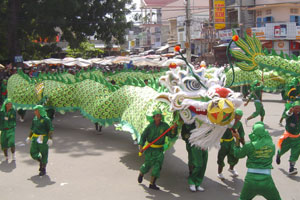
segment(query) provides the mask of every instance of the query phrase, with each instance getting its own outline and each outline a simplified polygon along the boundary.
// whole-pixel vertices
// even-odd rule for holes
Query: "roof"
[[[144,0],[146,8],[147,7],[163,7],[171,3],[178,1],[179,0]]]
[[[256,10],[269,8],[274,7],[293,7],[298,8],[300,7],[300,3],[298,2],[292,2],[294,3],[290,2],[292,3],[278,3],[268,4],[260,5],[253,7],[249,7],[248,10]]]

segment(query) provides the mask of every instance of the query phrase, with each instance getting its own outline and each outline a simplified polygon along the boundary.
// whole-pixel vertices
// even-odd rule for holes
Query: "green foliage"
[[[67,41],[72,49],[79,48],[81,43],[85,41],[88,36],[93,36],[97,39],[101,40],[108,44],[112,43],[121,44],[125,42],[125,30],[130,27],[132,23],[126,21],[126,15],[130,13],[130,7],[133,0],[111,0],[107,1],[101,0],[96,1],[92,0],[23,0],[2,0],[0,3],[0,57],[7,58],[9,54],[12,57],[17,53],[31,52],[27,54],[33,57],[28,59],[44,56],[50,50],[58,50],[50,46],[52,41],[55,45],[55,37],[59,34],[62,41]],[[43,40],[48,39],[48,44],[51,43],[49,48],[44,44],[37,48],[37,45],[31,43],[35,40],[41,39]]]
[[[98,56],[104,53],[104,51],[103,50],[95,48],[94,44],[92,44],[88,42],[82,42],[78,48],[74,48],[72,49],[69,45],[67,48],[66,53],[67,51],[67,56],[76,58],[77,57],[81,57],[86,59],[94,57],[100,57]]]

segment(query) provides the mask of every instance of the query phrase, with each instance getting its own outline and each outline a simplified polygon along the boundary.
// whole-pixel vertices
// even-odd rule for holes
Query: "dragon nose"
[[[216,88],[215,91],[218,95],[219,94],[220,97],[222,98],[226,98],[230,92],[231,91],[226,88]]]

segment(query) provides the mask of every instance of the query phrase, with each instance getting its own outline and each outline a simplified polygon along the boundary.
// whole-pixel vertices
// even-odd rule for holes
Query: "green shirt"
[[[238,132],[240,136],[240,138],[244,139],[244,135],[245,135],[242,123],[239,121],[237,122],[233,125],[232,129],[236,129]],[[225,132],[223,136],[222,135],[222,139],[231,139],[233,137],[230,128],[228,128]]]
[[[51,120],[47,117],[40,117],[40,119],[39,119],[35,116],[32,122],[31,129],[32,133],[34,133],[40,135],[46,135],[51,131],[53,131],[53,128]]]
[[[246,164],[247,168],[264,169],[272,169],[272,163],[273,157],[275,154],[275,146],[274,144],[270,145],[265,145],[258,149],[255,149],[254,145],[250,142],[251,143],[247,143],[242,147],[238,147],[234,146],[234,156],[237,158],[242,158],[246,156],[248,157]]]
[[[191,131],[196,128],[195,123],[191,124],[183,124],[181,132],[182,139],[186,142],[189,143],[189,138],[191,134]]]
[[[262,92],[261,92],[264,87],[265,86],[257,86],[255,90],[251,91],[251,93],[249,99],[253,99],[252,98],[255,100],[261,100],[262,98]]]
[[[160,123],[158,127],[157,125],[156,127],[155,122],[151,122],[146,128],[141,136],[141,141],[140,139],[139,145],[144,146],[146,142],[150,143],[160,136],[163,133],[169,128],[169,125],[167,123],[163,122]],[[156,142],[155,141],[155,145],[164,145],[165,143],[165,138],[166,136],[175,137],[176,135],[177,134],[172,134],[172,130],[171,130],[167,133]]]
[[[286,121],[285,129],[290,133],[294,135],[296,135],[300,133],[300,113],[298,114],[294,114],[290,116],[287,116]]]
[[[7,129],[15,128],[16,126],[16,111],[12,108],[8,111],[10,112],[4,112],[2,111],[1,117],[2,125],[0,125],[0,126],[2,129],[6,129],[9,128]]]

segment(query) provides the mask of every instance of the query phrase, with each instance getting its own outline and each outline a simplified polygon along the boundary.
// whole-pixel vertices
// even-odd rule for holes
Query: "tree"
[[[98,39],[103,41],[107,44],[110,44],[113,38],[119,44],[125,43],[125,30],[131,27],[131,22],[127,22],[126,15],[130,13],[131,5],[132,0],[2,0],[0,4],[0,14],[1,18],[0,27],[0,36],[6,36],[2,38],[0,44],[5,43],[4,45],[8,50],[11,60],[16,55],[24,51],[28,51],[27,47],[33,47],[32,43],[40,38],[44,41],[47,38],[55,38],[59,33],[61,36],[61,40],[66,40],[69,44],[71,48],[76,48],[80,46],[81,42],[85,41],[88,36],[93,36]],[[0,52],[0,57],[6,55]],[[45,43],[42,47],[46,48]]]
[[[98,56],[104,53],[104,51],[103,50],[95,48],[94,44],[92,44],[88,42],[82,42],[78,48],[73,48],[73,49],[68,46],[66,52],[68,57],[81,57],[86,59],[91,58],[100,57]]]

